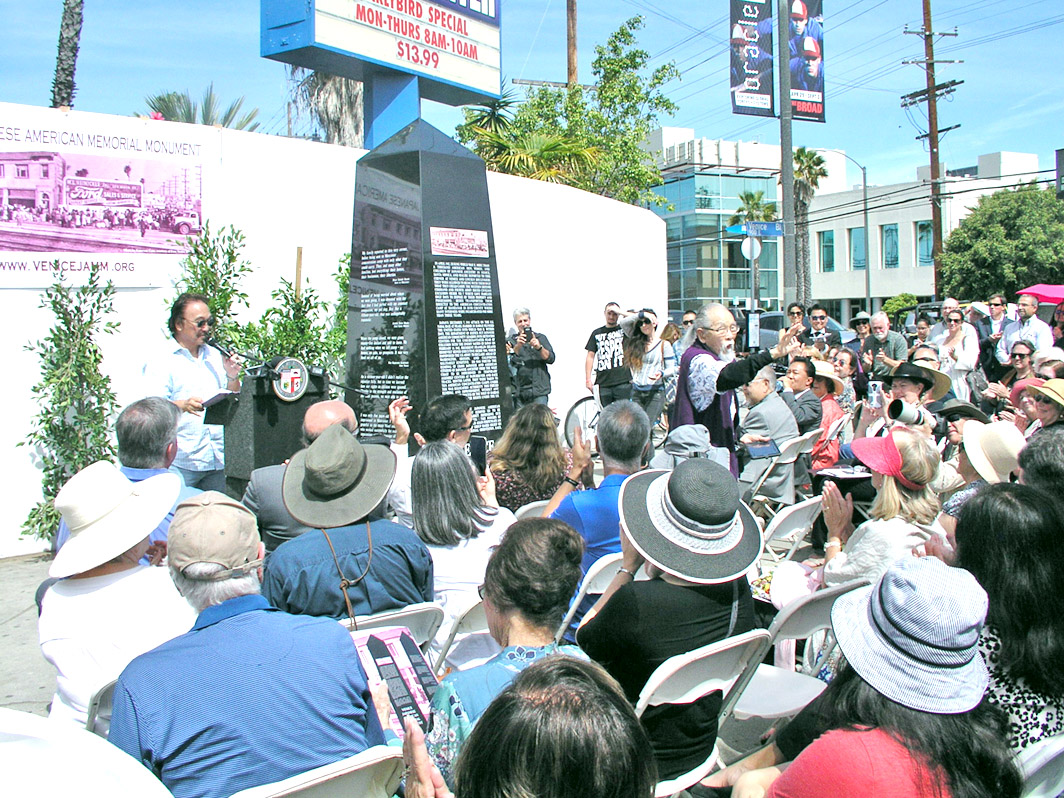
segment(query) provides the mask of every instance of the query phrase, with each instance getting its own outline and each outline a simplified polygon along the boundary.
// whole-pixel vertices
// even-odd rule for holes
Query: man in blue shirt
[[[545,509],[544,514],[568,523],[585,539],[586,549],[581,567],[584,574],[597,559],[607,554],[620,552],[620,522],[618,504],[621,485],[627,477],[641,469],[649,450],[650,420],[641,406],[629,400],[618,400],[607,406],[600,414],[596,431],[599,451],[604,469],[604,478],[597,489],[577,492],[581,478],[586,477],[592,468],[589,442],[584,442],[579,435],[572,449],[573,464],[562,483]],[[587,598],[574,618],[574,629],[593,602]]]
[[[288,615],[271,607],[258,593],[263,550],[253,513],[234,500],[211,490],[179,504],[169,534],[169,569],[176,588],[200,615],[191,631],[131,661],[117,681],[109,740],[155,773],[176,798],[222,798],[244,789],[274,782],[354,755],[385,740],[355,646],[343,627],[330,620]]]
[[[388,520],[369,521],[367,517],[386,495],[396,469],[396,454],[386,446],[360,444],[355,436],[338,424],[328,427],[310,446],[294,454],[286,469],[282,486],[282,498],[292,517],[312,530],[279,546],[270,556],[263,584],[263,594],[273,606],[295,614],[325,616],[340,619],[349,615],[367,615],[434,600],[432,556],[414,531]]]
[[[118,444],[118,457],[121,473],[134,483],[167,472],[177,453],[177,430],[180,414],[175,404],[159,397],[148,397],[128,405],[118,417],[115,427]],[[165,557],[167,533],[177,505],[201,491],[197,488],[182,486],[174,506],[149,536],[151,547],[140,564],[158,564]],[[61,521],[56,536],[57,552],[66,542],[71,534],[65,521]]]
[[[242,366],[240,356],[225,356],[216,348],[208,344],[215,322],[208,305],[208,297],[201,294],[184,293],[174,302],[168,323],[172,337],[165,349],[144,367],[144,394],[160,396],[173,402],[182,413],[178,431],[178,453],[171,469],[180,474],[185,484],[205,490],[225,490],[224,458],[224,431],[221,425],[204,423],[204,403],[223,391],[239,392],[241,387],[240,377]]]

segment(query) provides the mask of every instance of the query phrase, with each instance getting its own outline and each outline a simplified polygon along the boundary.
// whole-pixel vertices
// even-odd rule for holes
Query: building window
[[[821,231],[817,233],[818,242],[820,271],[826,273],[834,272],[835,268],[834,257],[834,231]]]
[[[865,250],[865,229],[862,227],[848,229],[849,243],[850,262],[852,270],[864,270],[866,267]]]
[[[934,265],[933,256],[933,242],[932,225],[931,221],[919,221],[915,223],[916,234],[917,260],[917,266],[926,267],[930,267]]]
[[[883,260],[883,268],[888,269],[899,269],[898,227],[896,223],[881,226],[881,248]]]
[[[49,178],[49,164],[40,164],[41,176],[43,178]]]
[[[22,164],[16,164],[16,178],[28,178],[29,174],[28,165]]]

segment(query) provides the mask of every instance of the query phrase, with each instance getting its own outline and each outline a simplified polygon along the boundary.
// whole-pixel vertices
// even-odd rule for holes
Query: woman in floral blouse
[[[548,407],[540,403],[523,406],[514,414],[491,454],[489,465],[496,483],[496,495],[499,505],[514,511],[531,502],[550,499],[562,482],[572,463],[571,453],[560,445],[556,420]]]
[[[432,727],[426,738],[430,755],[447,781],[451,784],[451,767],[478,719],[495,697],[507,687],[521,671],[536,661],[553,654],[587,658],[578,647],[554,644],[554,637],[580,580],[584,543],[580,535],[565,522],[544,518],[529,518],[516,523],[509,528],[488,563],[481,591],[490,634],[504,649],[481,666],[451,673],[441,682],[432,698]]]

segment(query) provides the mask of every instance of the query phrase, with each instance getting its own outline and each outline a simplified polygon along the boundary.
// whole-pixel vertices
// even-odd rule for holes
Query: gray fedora
[[[988,670],[977,646],[989,603],[985,591],[968,571],[948,566],[938,559],[905,557],[890,566],[876,585],[859,588],[838,598],[831,610],[833,632],[850,666],[873,688],[888,699],[911,709],[937,714],[966,713],[981,702],[988,683]]]
[[[762,533],[751,511],[741,502],[739,485],[728,469],[705,458],[692,458],[678,464],[674,470],[648,470],[630,477],[622,484],[619,500],[621,525],[636,549],[651,563],[667,573],[693,583],[714,584],[731,581],[743,575],[757,559],[762,549]]]
[[[285,506],[295,519],[306,526],[325,529],[348,525],[368,515],[386,495],[396,471],[396,456],[389,447],[378,445],[362,445],[352,433],[338,423],[326,429],[309,447],[294,454],[284,473],[282,495]]]

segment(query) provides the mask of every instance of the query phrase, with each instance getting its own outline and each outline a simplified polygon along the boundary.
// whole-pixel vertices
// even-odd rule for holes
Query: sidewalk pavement
[[[40,583],[45,579],[53,556],[49,553],[0,559],[0,663],[0,707],[45,715],[55,689],[55,670],[42,656],[38,643],[35,592]]]

